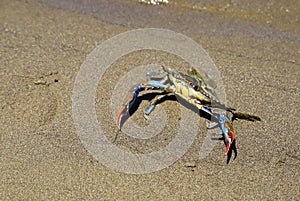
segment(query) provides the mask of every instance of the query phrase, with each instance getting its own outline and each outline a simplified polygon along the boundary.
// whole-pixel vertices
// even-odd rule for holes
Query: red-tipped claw
[[[234,132],[231,131],[229,135],[226,136],[225,142],[226,146],[226,150],[225,154],[229,154],[228,153],[233,142],[235,138],[235,136]]]
[[[131,107],[136,99],[137,95],[138,97],[138,92],[134,91],[129,93],[125,96],[121,106],[119,110],[119,112],[117,118],[117,124],[119,129],[121,130],[121,128],[124,123],[129,117],[130,116],[129,111]]]
[[[118,114],[117,121],[117,125],[119,129],[120,131],[121,129],[121,128],[124,123],[129,117],[130,115],[129,116],[129,111],[128,106],[121,106],[121,107]]]

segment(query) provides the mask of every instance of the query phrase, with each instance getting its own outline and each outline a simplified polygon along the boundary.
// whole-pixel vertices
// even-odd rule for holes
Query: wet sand
[[[208,1],[201,3],[192,0],[182,1],[171,1],[169,5],[158,7],[137,4],[135,0],[121,1],[91,1],[83,7],[80,0],[68,4],[63,1],[12,1],[5,0],[0,2],[0,56],[0,144],[0,200],[191,200],[298,200],[300,196],[299,111],[300,18],[299,13],[300,5],[296,1],[288,3],[256,1],[249,3],[230,4],[226,2]],[[262,118],[261,122],[238,121],[234,123],[237,134],[238,158],[227,165],[224,153],[224,145],[220,142],[206,158],[200,160],[198,154],[206,133],[203,118],[197,120],[203,128],[187,153],[173,165],[153,173],[136,175],[120,173],[111,170],[94,159],[83,146],[74,125],[72,110],[72,96],[75,79],[82,63],[86,57],[97,45],[122,32],[143,27],[167,28],[187,35],[200,44],[209,54],[220,71],[225,87],[228,103],[241,111],[258,115]],[[112,140],[117,129],[109,108],[111,94],[115,83],[129,68],[154,61],[172,65],[181,61],[171,56],[149,51],[144,53],[136,53],[114,63],[100,84],[96,99],[98,118],[109,116],[101,122],[108,132],[108,139]],[[146,150],[156,149],[167,144],[172,136],[157,137],[144,145]],[[115,143],[119,146],[129,149],[137,147],[143,143],[133,141],[120,134]],[[178,105],[173,101],[167,101],[161,104],[176,118]],[[145,124],[138,117],[144,111],[140,109],[132,116],[138,123]],[[119,74],[113,75],[114,69],[119,70]]]

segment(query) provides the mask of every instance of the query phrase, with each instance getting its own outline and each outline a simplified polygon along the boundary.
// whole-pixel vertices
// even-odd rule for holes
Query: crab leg
[[[117,124],[120,130],[123,124],[128,118],[130,116],[129,113],[130,107],[131,109],[136,100],[138,96],[141,91],[154,91],[169,92],[168,87],[169,89],[169,85],[164,84],[158,81],[147,81],[149,82],[142,83],[136,86],[132,87],[128,94],[126,95],[120,108],[119,111],[117,119]],[[150,105],[145,112],[146,114],[147,110],[149,110],[149,114],[154,108],[155,107],[151,105]],[[154,100],[154,105],[155,105],[156,100],[155,102]]]
[[[155,108],[158,102],[162,99],[171,94],[159,94],[161,95],[157,95],[154,99],[151,100],[150,104],[147,108],[144,113],[144,117],[147,119],[149,119],[149,115]],[[173,96],[173,93],[172,94]]]
[[[233,119],[242,119],[250,121],[261,121],[260,117],[245,113],[237,112],[233,112]]]

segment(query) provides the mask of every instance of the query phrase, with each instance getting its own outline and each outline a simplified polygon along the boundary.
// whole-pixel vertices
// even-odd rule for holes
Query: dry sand
[[[169,5],[160,8],[137,4],[136,1],[112,1],[114,14],[104,13],[92,12],[86,7],[76,7],[81,1],[64,7],[55,1],[46,5],[31,1],[1,0],[0,5],[0,112],[0,179],[0,200],[230,200],[300,200],[300,181],[299,98],[300,56],[300,6],[298,1],[283,4],[278,1],[254,1],[250,3],[231,4],[226,2],[206,1],[202,4],[196,1],[171,1]],[[262,122],[255,123],[243,121],[238,121],[234,124],[238,134],[238,158],[227,165],[224,153],[224,145],[220,142],[205,159],[198,159],[199,147],[205,136],[204,120],[196,120],[203,128],[187,153],[174,164],[160,171],[137,175],[120,173],[111,170],[93,158],[81,143],[72,118],[72,93],[76,76],[85,57],[99,44],[115,35],[135,27],[164,27],[186,34],[204,47],[218,67],[225,85],[228,103],[241,111],[252,113],[262,117]],[[125,66],[120,70],[120,74],[134,66],[154,62],[176,63],[176,58],[167,55],[163,58],[156,52],[151,52],[133,54],[113,65],[99,89],[97,95],[97,110],[99,117],[109,115],[110,94],[116,81],[122,75],[112,75],[117,66]],[[103,126],[108,129],[108,139],[112,139],[117,130],[114,119],[106,118]],[[120,146],[130,148],[139,145],[120,134],[115,143]],[[170,101],[161,104],[176,115],[177,103]],[[135,12],[128,14],[117,5],[128,9],[137,8]],[[164,146],[152,140],[146,146]],[[108,1],[98,1],[98,5],[109,6]],[[139,121],[136,115],[142,115],[142,108],[133,115]],[[142,19],[138,20],[133,15],[140,15]],[[152,15],[160,15],[158,19]],[[166,144],[170,140],[167,135]]]

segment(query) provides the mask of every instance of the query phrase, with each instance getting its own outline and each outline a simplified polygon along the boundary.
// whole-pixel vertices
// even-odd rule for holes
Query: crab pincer
[[[121,130],[121,128],[125,121],[129,118],[130,114],[129,112],[136,99],[137,98],[140,91],[143,90],[143,87],[139,85],[138,85],[128,92],[128,93],[124,98],[119,110],[117,118],[117,124],[119,129]]]
[[[232,124],[232,114],[231,116],[230,112],[226,112],[226,115],[222,114],[219,117],[220,125],[224,139],[225,144],[226,148],[225,154],[229,154],[228,153],[232,144],[235,139],[235,135],[234,130]]]
[[[149,81],[140,84],[131,88],[128,93],[123,100],[121,107],[120,107],[117,119],[117,124],[119,129],[121,130],[121,128],[125,121],[129,118],[130,114],[130,110],[134,104],[141,91],[150,91],[157,90],[161,92],[165,92],[165,91],[168,87],[168,85],[166,85],[160,82],[156,81]],[[145,117],[151,113],[154,109],[157,102],[158,101],[164,97],[166,96],[164,95],[159,95],[151,101],[151,103],[145,112]]]

